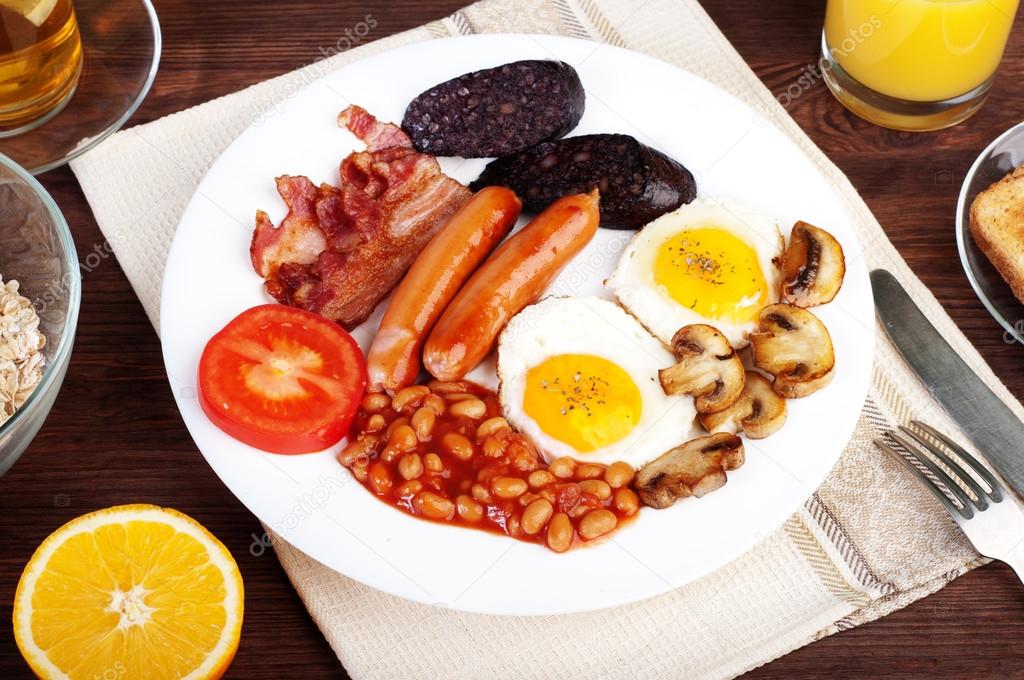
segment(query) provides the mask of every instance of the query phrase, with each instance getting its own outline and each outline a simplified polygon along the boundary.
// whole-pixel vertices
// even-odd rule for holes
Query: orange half
[[[239,642],[245,593],[236,562],[223,544],[195,520],[175,510],[142,504],[118,506],[83,515],[60,527],[41,544],[23,571],[15,597],[13,616],[15,640],[22,654],[35,673],[42,678],[220,678],[233,658]]]

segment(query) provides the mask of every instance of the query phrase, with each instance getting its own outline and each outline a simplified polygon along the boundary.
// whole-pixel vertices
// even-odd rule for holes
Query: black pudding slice
[[[696,185],[693,175],[682,165],[659,151],[645,145],[626,134],[593,134],[541,143],[518,153],[498,158],[487,165],[478,179],[470,185],[474,191],[489,185],[506,186],[517,193],[528,211],[539,212],[562,196],[587,192],[596,187],[600,193],[601,225],[609,228],[638,229],[661,215],[692,201],[696,196]]]
[[[585,95],[578,75],[573,67],[563,62],[543,60],[525,60],[466,74],[434,86],[416,97],[408,106],[403,117],[402,128],[410,137],[417,150],[439,156],[494,157],[517,152],[543,141],[559,138],[572,130],[582,117],[585,106]]]

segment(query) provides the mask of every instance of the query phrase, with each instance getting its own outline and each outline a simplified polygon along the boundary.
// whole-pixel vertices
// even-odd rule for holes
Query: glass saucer
[[[156,75],[162,44],[159,22],[151,0],[73,0],[83,45],[83,69],[75,92],[65,107],[43,124],[16,136],[0,139],[0,151],[33,174],[38,174],[60,166],[84,153],[121,128],[136,110],[148,92]]]
[[[975,242],[970,232],[970,206],[976,196],[1017,167],[1024,165],[1024,123],[1020,123],[999,136],[981,153],[968,172],[959,195],[956,218],[956,237],[961,260],[966,275],[980,300],[1005,331],[1004,337],[1008,343],[1014,341],[1024,344],[1024,304],[1017,300],[1008,285]]]

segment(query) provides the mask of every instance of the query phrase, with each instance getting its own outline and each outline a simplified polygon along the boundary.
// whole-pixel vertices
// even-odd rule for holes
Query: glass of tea
[[[982,105],[990,89],[1012,27],[1019,0],[828,0],[823,35],[822,77],[835,96],[852,112],[874,123],[894,129],[917,131],[934,130],[957,124],[975,113]]]
[[[71,0],[0,0],[0,138],[17,135],[41,124],[58,113],[73,95],[82,69],[82,45],[77,22]]]

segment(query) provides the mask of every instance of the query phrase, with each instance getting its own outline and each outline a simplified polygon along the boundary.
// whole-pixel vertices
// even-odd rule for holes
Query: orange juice
[[[836,61],[856,81],[879,93],[900,99],[921,102],[938,102],[961,96],[985,84],[994,74],[1002,55],[1018,4],[1018,0],[829,0],[825,20],[825,39]]]

